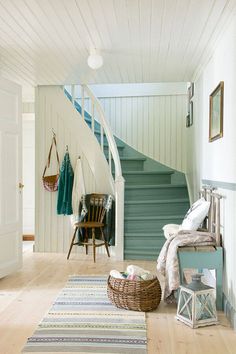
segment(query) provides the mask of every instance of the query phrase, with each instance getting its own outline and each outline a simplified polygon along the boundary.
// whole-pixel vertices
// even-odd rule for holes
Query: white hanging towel
[[[77,158],[76,165],[74,171],[74,179],[72,193],[72,204],[73,214],[71,217],[71,222],[73,226],[77,221],[78,223],[79,213],[79,205],[81,198],[83,194],[86,194],[85,190],[85,186],[83,172],[82,163],[81,158]]]

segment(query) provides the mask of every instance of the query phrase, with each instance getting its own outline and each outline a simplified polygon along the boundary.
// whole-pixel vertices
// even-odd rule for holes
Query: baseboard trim
[[[234,330],[236,330],[236,311],[233,307],[229,301],[226,297],[224,293],[223,294],[223,302],[224,312],[231,325]]]
[[[26,234],[28,235],[23,235],[23,241],[34,241],[34,235],[30,234],[32,235],[30,235]]]

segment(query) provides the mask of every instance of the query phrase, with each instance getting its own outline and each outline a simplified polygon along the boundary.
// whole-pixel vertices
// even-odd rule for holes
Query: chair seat
[[[88,252],[88,247],[92,245],[93,253],[93,257],[94,263],[96,260],[96,248],[101,246],[105,246],[106,252],[109,258],[110,257],[109,248],[108,250],[109,245],[104,233],[108,215],[108,211],[110,210],[112,197],[104,194],[92,193],[93,194],[83,195],[81,199],[79,214],[81,215],[83,204],[84,221],[78,222],[74,224],[74,233],[72,239],[67,257],[69,259],[72,248],[75,245],[81,246],[85,246],[86,254],[87,256]],[[96,238],[103,242],[96,242]],[[77,239],[75,242],[76,236],[77,234]],[[78,232],[78,228],[80,232]]]
[[[104,227],[104,223],[96,222],[88,221],[90,222],[80,222],[75,224],[75,226],[79,227],[88,228],[95,228]]]

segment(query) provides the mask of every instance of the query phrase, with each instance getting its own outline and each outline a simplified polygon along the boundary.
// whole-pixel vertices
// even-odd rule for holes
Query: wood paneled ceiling
[[[25,85],[87,83],[121,83],[190,81],[194,74],[209,57],[221,32],[233,15],[236,5],[236,0],[0,0],[0,70],[2,76]],[[104,66],[98,70],[94,71],[87,66],[87,58],[91,48],[97,48],[104,57]]]

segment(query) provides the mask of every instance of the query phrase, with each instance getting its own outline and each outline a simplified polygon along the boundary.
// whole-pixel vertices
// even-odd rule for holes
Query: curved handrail
[[[99,101],[88,86],[87,85],[83,85],[84,88],[89,97],[90,97],[91,101],[95,103],[96,109],[99,114],[99,122],[103,128],[105,132],[108,143],[108,145],[112,155],[115,167],[115,177],[116,179],[122,176],[122,172],[121,168],[120,159],[118,151],[113,134],[109,125],[105,118],[105,114],[100,102]]]
[[[123,260],[124,256],[124,185],[125,181],[122,175],[122,172],[119,154],[113,134],[109,125],[106,120],[104,111],[101,104],[91,90],[87,85],[82,85],[82,101],[81,105],[76,101],[75,96],[75,87],[73,84],[71,87],[71,95],[65,89],[65,94],[71,101],[74,106],[84,119],[91,119],[91,128],[93,133],[95,133],[94,128],[95,124],[94,119],[94,113],[95,109],[99,116],[101,138],[100,140],[102,152],[103,150],[103,130],[106,136],[108,144],[108,153],[109,151],[108,163],[111,171],[111,154],[114,162],[115,172],[115,181],[111,172],[111,176],[114,184],[115,196],[116,203],[115,206],[115,219],[116,241],[116,250],[115,252],[117,259]],[[91,116],[85,109],[84,95],[85,91],[87,96],[88,96],[92,103],[92,111]]]

